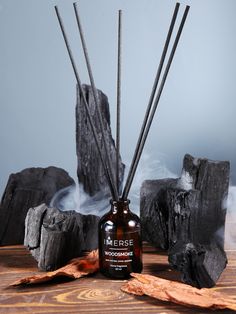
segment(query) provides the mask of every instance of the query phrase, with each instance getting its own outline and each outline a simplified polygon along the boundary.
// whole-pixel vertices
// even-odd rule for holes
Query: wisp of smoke
[[[86,214],[93,214],[101,216],[110,209],[109,197],[104,196],[102,192],[97,193],[93,196],[89,196],[88,194],[84,192],[82,185],[73,185],[68,187],[64,188],[56,193],[52,199],[50,205],[51,207],[55,207],[62,211],[74,210],[81,213]],[[138,168],[131,188],[129,197],[131,201],[131,205],[130,206],[131,210],[137,214],[139,214],[140,196],[140,188],[144,180],[159,179],[170,177],[175,178],[178,176],[169,171],[162,161],[153,159],[149,154],[143,154]],[[126,177],[128,172],[128,169],[126,169]],[[125,176],[124,183],[126,180]]]
[[[76,185],[72,185],[62,189],[55,193],[50,203],[50,207],[54,207],[62,211],[68,211],[72,210],[79,211],[79,195],[78,186]]]
[[[140,189],[143,182],[143,181],[148,180],[153,180],[167,178],[177,178],[178,176],[170,171],[166,166],[163,160],[157,159],[155,159],[150,155],[144,152],[140,160],[131,188],[129,197],[131,202],[130,206],[131,206],[133,212],[134,212],[139,215],[140,199]],[[129,169],[126,169],[126,176],[127,174]],[[126,179],[126,177],[124,181],[125,183]]]
[[[236,249],[236,186],[230,186],[227,200],[226,204],[227,210],[226,220],[225,239],[225,249]]]
[[[107,198],[103,197],[102,193],[98,193],[93,196],[90,196],[86,193],[84,191],[81,185],[73,185],[68,187],[67,187],[60,190],[55,194],[50,203],[50,207],[55,207],[62,211],[69,211],[73,210],[84,214],[88,214],[101,215],[108,211],[109,206],[109,202]]]
[[[86,193],[85,193],[81,185],[73,185],[62,189],[55,194],[51,201],[50,206],[55,207],[62,211],[74,210],[84,214],[92,214],[101,216],[110,209],[109,197],[105,196],[100,192],[91,197]],[[163,162],[159,160],[154,160],[149,154],[144,154],[142,157],[133,182],[129,197],[131,201],[130,207],[133,212],[139,215],[140,197],[140,188],[144,180],[160,179],[167,178],[177,178],[178,176],[167,169],[167,168]],[[222,239],[225,237],[225,249],[236,249],[236,186],[230,186],[227,200],[224,200],[223,204],[223,208],[227,208],[225,235],[224,234],[224,227],[222,230],[218,230],[216,236]],[[127,177],[128,170],[126,168],[126,175]]]

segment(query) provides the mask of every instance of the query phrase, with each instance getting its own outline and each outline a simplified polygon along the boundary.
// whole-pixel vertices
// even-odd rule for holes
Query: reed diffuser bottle
[[[113,278],[127,278],[131,272],[141,272],[142,268],[142,253],[141,230],[139,217],[130,211],[129,206],[128,196],[143,150],[152,123],[174,56],[188,13],[190,7],[186,6],[169,55],[163,75],[162,71],[179,8],[180,4],[176,3],[175,9],[173,14],[158,68],[142,125],[132,161],[122,195],[120,192],[119,167],[120,143],[120,114],[121,92],[121,49],[122,11],[119,9],[118,30],[118,51],[117,74],[117,120],[116,127],[117,131],[116,138],[116,180],[114,180],[112,163],[110,159],[109,145],[106,139],[105,131],[99,98],[94,81],[84,36],[78,12],[76,2],[73,5],[81,39],[85,59],[94,99],[98,114],[98,129],[94,122],[92,113],[82,86],[75,62],[58,8],[55,6],[56,13],[65,43],[75,76],[80,91],[99,156],[107,181],[112,197],[115,201],[111,201],[111,210],[100,219],[99,228],[99,251],[100,269],[103,274]]]
[[[111,200],[111,207],[110,211],[101,218],[99,224],[99,263],[101,273],[108,277],[120,279],[128,278],[131,272],[142,272],[142,246],[140,218],[129,210],[129,200],[123,200],[115,201]]]

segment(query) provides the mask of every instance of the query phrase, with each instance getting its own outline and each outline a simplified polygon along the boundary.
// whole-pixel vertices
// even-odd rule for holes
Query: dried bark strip
[[[152,297],[163,301],[167,301],[190,307],[208,308],[213,310],[218,309],[228,309],[236,311],[236,301],[222,294],[211,289],[204,288],[200,289],[181,283],[160,278],[150,275],[146,275],[135,273],[130,274],[135,278],[127,283],[121,287],[121,290],[128,293],[139,295],[147,295]]]
[[[83,276],[84,276],[97,272],[99,268],[98,257],[98,252],[99,251],[95,250],[91,252],[86,256],[73,259],[65,266],[58,269],[54,271],[50,272],[43,273],[27,277],[20,279],[12,283],[11,286],[16,286],[24,284],[36,284],[45,282],[50,281],[56,277],[58,277],[62,276],[77,279]]]

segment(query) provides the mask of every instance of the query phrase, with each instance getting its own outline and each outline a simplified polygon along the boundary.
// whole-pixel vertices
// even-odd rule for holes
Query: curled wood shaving
[[[121,287],[121,290],[125,292],[137,295],[147,295],[163,301],[167,301],[172,302],[183,305],[189,307],[196,307],[214,309],[230,309],[236,311],[236,301],[233,299],[231,299],[224,295],[211,289],[204,288],[200,289],[181,283],[160,278],[151,275],[132,273],[131,276],[135,278],[129,281]]]
[[[97,272],[99,268],[98,255],[98,250],[94,250],[87,255],[82,257],[72,259],[68,264],[54,271],[43,273],[38,274],[20,279],[16,281],[11,284],[12,286],[16,286],[24,284],[36,284],[46,282],[51,280],[56,277],[63,276],[71,278],[77,279],[83,276]]]

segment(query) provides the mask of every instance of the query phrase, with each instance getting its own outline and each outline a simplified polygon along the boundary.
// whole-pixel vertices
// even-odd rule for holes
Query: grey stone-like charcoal
[[[54,194],[61,189],[74,184],[74,180],[70,177],[66,171],[60,168],[54,167],[49,167],[47,168],[28,168],[18,173],[12,174],[10,176],[1,201],[0,210],[0,245],[22,244],[24,240],[24,231],[25,219],[28,209],[31,207],[39,205],[43,203],[49,204]]]
[[[38,262],[38,267],[42,270],[49,271],[54,270],[66,264],[72,258],[80,256],[85,251],[90,251],[98,248],[98,227],[99,217],[94,215],[85,215],[72,211],[68,211],[62,212],[55,208],[51,208],[44,204],[39,205],[41,206],[30,208],[26,217],[25,224],[25,234],[24,245],[27,246],[31,253]]]
[[[91,196],[93,196],[102,191],[103,193],[102,197],[110,197],[109,187],[107,181],[93,135],[91,129],[84,104],[78,86],[77,88],[76,122],[76,141],[78,165],[77,170],[78,181],[83,184],[84,191]],[[108,146],[108,150],[111,160],[114,177],[115,179],[116,159],[116,150],[114,141],[112,137],[110,123],[110,118],[109,105],[107,97],[101,90],[97,90],[104,126],[105,140]],[[94,123],[99,139],[101,139],[101,134],[96,105],[94,99],[91,86],[87,85],[83,85],[83,89],[85,93],[86,97]],[[120,158],[119,162],[120,188],[121,190],[125,167]],[[104,146],[102,143],[102,151],[104,154]],[[106,158],[103,159],[107,162]]]
[[[149,181],[145,181],[142,186],[141,193],[141,222],[143,223],[145,239],[150,241],[157,247],[168,249],[169,262],[176,269],[181,271],[183,281],[189,284],[199,287],[213,287],[226,265],[227,261],[226,255],[224,251],[224,234],[226,211],[226,202],[228,191],[230,166],[228,161],[212,161],[204,158],[194,158],[188,154],[184,157],[182,173],[180,179],[168,179]],[[153,193],[149,193],[146,188],[151,186],[152,186]]]

